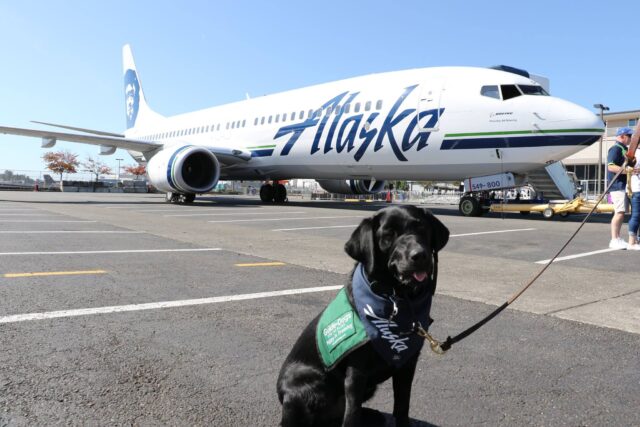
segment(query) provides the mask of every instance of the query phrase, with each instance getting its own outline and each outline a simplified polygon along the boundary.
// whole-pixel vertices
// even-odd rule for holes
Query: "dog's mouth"
[[[429,275],[428,271],[422,270],[417,270],[413,271],[409,271],[400,273],[396,276],[398,277],[400,283],[407,285],[416,285],[424,283],[428,279]]]

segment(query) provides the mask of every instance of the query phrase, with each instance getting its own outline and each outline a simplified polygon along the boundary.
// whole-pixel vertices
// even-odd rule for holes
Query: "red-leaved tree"
[[[95,181],[97,182],[100,175],[108,174],[112,174],[112,169],[104,163],[97,159],[95,159],[90,156],[88,156],[85,162],[81,163],[85,167],[84,171],[92,173],[95,177]]]
[[[134,165],[124,166],[124,170],[128,173],[134,175],[136,180],[137,178],[146,174],[146,167],[143,165],[138,164],[140,165]]]
[[[57,152],[45,152],[42,157],[48,169],[55,173],[59,174],[60,184],[60,189],[63,190],[62,175],[65,173],[76,173],[79,162],[77,159],[77,155],[69,152],[70,151],[61,151]]]

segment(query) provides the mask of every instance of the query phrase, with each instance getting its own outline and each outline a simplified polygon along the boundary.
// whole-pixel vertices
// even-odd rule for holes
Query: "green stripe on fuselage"
[[[445,138],[460,137],[494,136],[517,135],[545,134],[562,133],[603,133],[605,129],[590,128],[592,129],[567,129],[545,130],[533,130],[513,131],[491,132],[467,133],[459,133],[445,134]]]

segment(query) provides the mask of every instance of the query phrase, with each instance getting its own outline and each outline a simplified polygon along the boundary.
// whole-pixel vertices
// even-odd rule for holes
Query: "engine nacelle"
[[[374,194],[380,192],[384,189],[385,181],[378,181],[374,179],[359,179],[355,180],[317,180],[318,184],[327,192],[339,194],[356,194],[360,195],[365,194]]]
[[[220,173],[220,165],[214,154],[204,147],[188,145],[176,148],[170,147],[153,156],[147,163],[147,170],[150,182],[161,191],[181,193],[206,193],[212,190],[218,182]]]

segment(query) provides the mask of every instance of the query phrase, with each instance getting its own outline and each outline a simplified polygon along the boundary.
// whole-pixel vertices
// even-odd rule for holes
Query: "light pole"
[[[121,179],[120,178],[120,162],[124,160],[120,158],[115,159],[118,161],[117,174],[117,180]]]
[[[597,183],[596,188],[597,195],[600,195],[601,188],[602,174],[602,147],[604,135],[599,139],[598,158]],[[602,104],[594,104],[593,107],[600,110],[600,117],[602,121],[605,126],[605,133],[606,131],[606,123],[604,119],[604,112],[610,110],[609,107]]]

